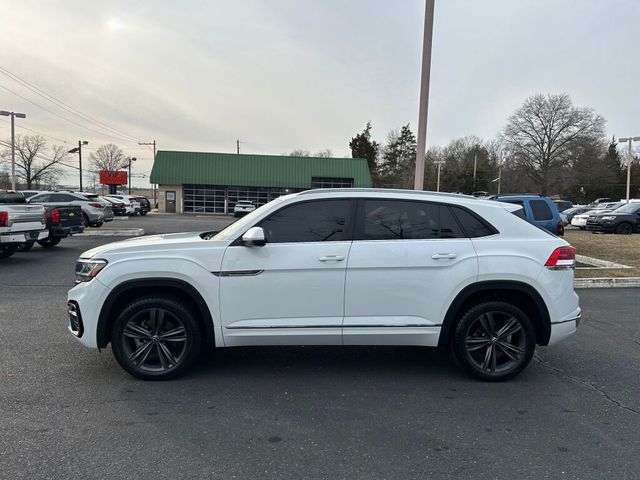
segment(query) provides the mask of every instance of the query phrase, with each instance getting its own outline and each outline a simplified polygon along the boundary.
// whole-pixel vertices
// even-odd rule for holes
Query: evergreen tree
[[[369,121],[362,133],[355,135],[349,143],[352,155],[352,158],[366,158],[374,186],[378,186],[379,182],[377,171],[377,163],[379,146],[377,142],[371,139],[371,122]]]
[[[413,183],[413,179],[415,168],[415,162],[417,147],[415,137],[408,124],[402,127],[400,131],[391,131],[388,136],[387,144],[383,147],[382,159],[378,168],[381,184],[390,187],[409,188]]]

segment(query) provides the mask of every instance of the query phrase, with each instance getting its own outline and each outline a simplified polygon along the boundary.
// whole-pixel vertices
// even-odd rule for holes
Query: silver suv
[[[106,202],[100,199],[98,195],[67,192],[44,192],[33,196],[26,201],[32,204],[55,205],[63,205],[67,204],[76,205],[81,207],[85,225],[92,227],[101,227],[104,222],[112,221],[114,217],[112,206]]]

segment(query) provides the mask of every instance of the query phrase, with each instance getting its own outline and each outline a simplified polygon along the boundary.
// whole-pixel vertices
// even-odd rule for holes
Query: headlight
[[[75,271],[77,280],[81,282],[85,282],[89,281],[95,277],[107,264],[107,260],[95,259],[78,259],[76,262]]]
[[[604,220],[608,221],[615,220],[616,217],[614,216],[602,216],[601,219]]]

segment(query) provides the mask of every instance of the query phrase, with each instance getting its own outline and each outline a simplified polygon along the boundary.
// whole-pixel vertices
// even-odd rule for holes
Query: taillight
[[[556,226],[556,234],[559,236],[564,236],[564,224],[562,220],[560,220]]]
[[[105,208],[105,205],[104,205],[100,203],[94,202],[96,203],[90,203],[89,205],[95,208]]]
[[[554,270],[563,269],[573,269],[575,265],[575,258],[576,250],[573,246],[565,246],[556,248],[552,253],[545,264],[546,267]]]
[[[51,211],[51,219],[52,223],[59,223],[60,221],[60,210],[56,208]]]
[[[5,227],[9,226],[9,215],[7,211],[0,211],[0,227]]]

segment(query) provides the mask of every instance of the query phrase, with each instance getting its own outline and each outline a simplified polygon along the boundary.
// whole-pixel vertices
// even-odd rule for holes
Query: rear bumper
[[[49,234],[48,230],[35,230],[37,231],[15,232],[17,233],[1,234],[0,237],[0,243],[6,244],[17,243],[24,243],[30,241],[35,241],[47,238]]]
[[[84,225],[75,225],[73,226],[55,226],[50,229],[49,237],[64,238],[76,234],[82,233],[84,230]]]
[[[561,341],[575,333],[581,321],[581,310],[579,309],[567,318],[551,324],[551,331],[548,345],[552,345]]]

